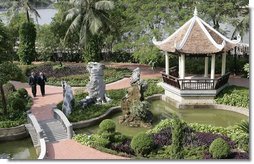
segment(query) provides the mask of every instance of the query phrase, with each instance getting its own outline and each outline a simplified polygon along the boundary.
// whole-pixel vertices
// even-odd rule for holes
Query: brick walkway
[[[128,159],[123,157],[122,157],[98,151],[98,150],[82,145],[78,143],[73,140],[67,139],[68,140],[63,140],[53,143],[47,143],[48,159]],[[45,88],[46,92],[46,96],[44,97],[41,96],[39,87],[37,85],[37,97],[33,99],[34,101],[31,110],[32,112],[38,120],[45,120],[49,119],[53,117],[52,108],[58,103],[63,100],[62,93],[62,87],[48,86],[47,84]],[[150,78],[154,78],[161,77],[160,72],[163,69],[157,68],[154,70],[147,66],[146,65],[136,64],[114,63],[109,66],[115,67],[128,68],[131,70],[135,69],[136,67],[140,67],[141,71],[141,78],[145,79]],[[107,90],[116,89],[126,88],[130,86],[129,82],[129,78],[126,78],[110,84],[107,84],[106,87]],[[244,79],[237,77],[230,77],[230,81],[229,81],[231,85],[249,86],[249,79]],[[12,82],[16,88],[23,88],[27,89],[30,95],[32,95],[31,90],[27,83]]]

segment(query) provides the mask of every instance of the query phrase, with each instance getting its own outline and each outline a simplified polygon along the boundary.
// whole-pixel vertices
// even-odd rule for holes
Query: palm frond
[[[79,25],[81,19],[81,15],[79,14],[72,22],[68,29],[64,38],[64,42],[66,40],[67,36],[71,33],[75,31],[75,28],[76,30]]]
[[[102,0],[103,1],[96,2],[95,5],[95,9],[100,10],[110,10],[114,9],[114,3],[112,1],[108,1]]]
[[[74,17],[78,15],[79,11],[80,10],[76,8],[73,8],[69,9],[65,18],[66,21],[74,19]]]
[[[98,18],[100,17],[96,16],[92,11],[89,18],[89,29],[93,35],[97,33],[102,26],[102,21]]]

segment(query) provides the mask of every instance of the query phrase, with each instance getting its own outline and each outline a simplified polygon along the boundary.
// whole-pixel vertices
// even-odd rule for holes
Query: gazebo
[[[165,52],[165,73],[162,73],[163,81],[161,85],[165,91],[165,95],[170,98],[184,104],[208,104],[212,103],[215,96],[228,84],[228,80],[230,73],[226,73],[226,54],[239,43],[241,39],[239,35],[236,40],[232,40],[228,39],[213,28],[208,24],[198,17],[196,7],[194,12],[193,17],[177,30],[170,36],[162,41],[156,41],[154,37],[153,43],[161,50]],[[185,77],[185,57],[187,56],[204,57],[204,75],[196,77]],[[177,55],[179,58],[178,73],[169,68],[169,56],[168,52]],[[221,55],[222,63],[221,71],[221,75],[219,78],[215,78],[215,55]],[[208,62],[210,57],[211,59],[211,65],[210,78],[208,75]]]

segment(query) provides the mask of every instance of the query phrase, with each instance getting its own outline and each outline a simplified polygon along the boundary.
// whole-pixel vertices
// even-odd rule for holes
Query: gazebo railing
[[[217,79],[207,79],[203,78],[193,79],[179,79],[176,77],[162,73],[162,77],[164,82],[172,86],[182,90],[211,90],[218,89],[228,83],[228,81],[230,73],[228,73],[224,75]]]
[[[227,83],[228,83],[229,75],[230,77],[230,72],[229,72],[224,75],[217,79],[217,83],[216,84],[215,89],[217,89],[223,86]]]
[[[179,79],[173,76],[169,75],[168,75],[164,73],[162,73],[162,77],[164,82],[179,89],[180,89],[180,85],[178,80]]]
[[[181,85],[180,89],[185,90],[213,90],[214,88],[215,80],[213,79],[179,79],[179,83],[181,84],[180,87]]]

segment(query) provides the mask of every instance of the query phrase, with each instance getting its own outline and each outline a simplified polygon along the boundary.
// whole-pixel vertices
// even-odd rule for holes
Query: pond
[[[30,138],[26,138],[24,139],[13,141],[1,141],[0,144],[0,154],[10,154],[11,158],[14,159],[37,159],[38,155],[37,157],[36,151],[34,147],[31,139]]]
[[[214,109],[178,109],[165,102],[161,100],[156,100],[151,103],[151,112],[152,112],[154,116],[153,127],[157,124],[162,120],[166,118],[168,118],[174,113],[180,117],[182,119],[188,123],[195,123],[208,124],[216,126],[226,127],[234,125],[240,122],[241,120],[248,119],[248,117],[244,115],[234,112],[224,110]],[[128,136],[133,136],[139,132],[148,130],[148,128],[137,128],[129,127],[119,124],[118,125],[118,120],[122,113],[118,113],[108,118],[115,120],[116,124],[116,130]],[[81,129],[74,131],[77,133],[85,133],[90,134],[96,132],[98,128],[98,125],[92,127]]]

